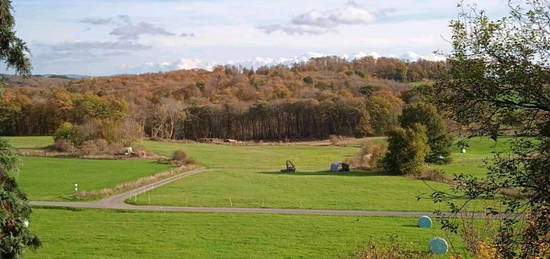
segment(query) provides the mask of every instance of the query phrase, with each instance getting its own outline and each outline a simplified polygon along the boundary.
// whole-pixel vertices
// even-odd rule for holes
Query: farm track
[[[188,171],[126,192],[108,197],[98,201],[88,202],[64,202],[42,201],[30,201],[30,204],[36,206],[63,207],[92,208],[101,209],[131,210],[146,211],[183,212],[200,212],[223,213],[246,213],[269,214],[283,214],[306,215],[331,215],[354,216],[393,216],[402,217],[437,216],[432,213],[428,212],[385,211],[370,211],[348,210],[329,210],[307,209],[262,208],[246,208],[224,207],[187,207],[165,206],[156,206],[152,205],[148,206],[128,204],[124,202],[138,195],[170,183],[181,179],[190,176],[209,171],[211,171],[206,169],[195,169],[197,170]],[[488,217],[483,212],[465,215],[469,217]]]

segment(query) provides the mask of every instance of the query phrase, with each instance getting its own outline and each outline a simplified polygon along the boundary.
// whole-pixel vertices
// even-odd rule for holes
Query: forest
[[[135,75],[123,75],[107,77],[95,77],[78,80],[69,80],[62,77],[41,77],[35,76],[24,78],[12,76],[4,78],[4,88],[0,102],[0,135],[8,136],[25,135],[50,135],[65,121],[79,126],[90,121],[103,122],[132,121],[131,125],[138,125],[146,136],[161,139],[181,139],[228,138],[242,140],[285,140],[326,138],[330,135],[355,136],[368,136],[381,135],[398,124],[398,118],[404,104],[412,100],[410,90],[420,87],[430,88],[431,82],[441,76],[446,69],[446,63],[423,60],[408,62],[393,58],[380,58],[366,57],[350,61],[337,57],[321,57],[287,67],[282,65],[253,69],[231,66],[217,66],[211,71],[197,69]]]

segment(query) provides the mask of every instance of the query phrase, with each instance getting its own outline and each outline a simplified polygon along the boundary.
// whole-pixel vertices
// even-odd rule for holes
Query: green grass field
[[[137,197],[130,203],[178,206],[198,206],[292,208],[326,209],[377,210],[413,211],[431,211],[435,208],[430,200],[417,201],[415,196],[428,194],[433,192],[424,182],[404,177],[373,173],[356,172],[346,173],[326,173],[331,162],[343,160],[358,153],[358,148],[350,147],[274,146],[239,146],[196,144],[185,144],[154,142],[146,142],[144,147],[159,154],[168,155],[178,149],[183,150],[199,163],[214,170],[167,185]],[[292,159],[296,164],[298,172],[294,174],[279,173],[286,159]],[[436,188],[447,188],[445,184],[429,183]]]
[[[74,192],[74,184],[78,184],[80,191],[90,191],[113,187],[120,183],[128,182],[143,177],[147,176],[170,169],[172,167],[168,165],[159,164],[153,161],[133,160],[98,160],[55,158],[27,157],[22,157],[21,171],[18,176],[18,182],[27,195],[30,200],[38,200],[55,201],[68,199]]]
[[[51,209],[35,209],[31,223],[31,229],[41,236],[43,247],[35,252],[26,250],[26,258],[343,258],[353,255],[356,250],[364,247],[366,242],[372,237],[386,244],[393,235],[397,235],[399,241],[416,251],[426,251],[429,240],[442,234],[438,227],[427,229],[416,228],[416,218],[333,216],[310,216],[294,215],[207,213],[176,213],[124,212],[97,210],[74,211]],[[457,249],[461,252],[460,242],[452,242],[458,245]]]
[[[481,137],[469,139],[469,146],[466,153],[463,154],[459,152],[458,147],[453,146],[453,151],[451,155],[452,161],[449,165],[433,165],[432,168],[440,169],[450,174],[456,174],[460,173],[469,174],[479,177],[486,175],[487,171],[483,166],[483,161],[488,158],[492,157],[493,152],[509,152],[512,139],[510,138],[501,138],[496,142],[489,138]]]
[[[5,137],[9,142],[13,146],[18,149],[39,149],[53,144],[53,138],[50,136],[34,136],[32,137]]]
[[[43,247],[36,252],[26,251],[27,258],[258,258],[304,257],[309,258],[345,258],[353,255],[355,250],[363,248],[368,240],[373,238],[385,244],[396,234],[399,240],[415,251],[425,251],[429,240],[435,236],[445,236],[436,226],[432,229],[418,229],[414,218],[293,215],[219,213],[175,213],[99,210],[69,210],[36,208],[32,216],[31,227],[42,239]],[[331,162],[348,158],[358,153],[358,147],[306,146],[240,146],[166,143],[148,141],[143,144],[148,150],[167,156],[181,148],[200,164],[214,170],[186,178],[139,196],[132,203],[165,205],[198,206],[299,208],[419,211],[432,211],[435,205],[429,200],[416,201],[416,196],[433,191],[424,182],[404,177],[373,173],[355,172],[347,174],[326,173]],[[24,157],[19,181],[31,200],[61,200],[70,196],[74,182],[79,184],[81,190],[96,190],[168,169],[166,166],[146,161],[113,161]],[[467,171],[479,175],[486,173],[479,167],[483,158],[490,156],[492,143],[485,139],[473,139],[467,154],[453,153],[453,164],[438,167],[449,172]],[[51,144],[51,137],[8,138],[18,148],[36,149]],[[282,174],[278,172],[283,166],[286,159],[293,159],[298,168],[297,174]],[[455,235],[452,239],[456,251],[464,251]],[[434,187],[448,189],[446,184],[429,183]],[[507,149],[505,144],[496,148]]]

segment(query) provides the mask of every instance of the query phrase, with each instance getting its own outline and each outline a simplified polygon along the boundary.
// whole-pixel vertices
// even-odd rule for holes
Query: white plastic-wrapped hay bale
[[[429,241],[429,247],[430,251],[434,254],[446,254],[448,253],[448,249],[449,247],[447,242],[445,239],[438,237],[436,237]]]
[[[418,220],[418,224],[417,222],[418,227],[423,228],[431,228],[432,226],[432,221],[430,217],[426,216],[421,216]]]
[[[333,172],[337,172],[339,171],[339,167],[341,164],[341,162],[335,162],[331,164],[330,167],[330,171]]]

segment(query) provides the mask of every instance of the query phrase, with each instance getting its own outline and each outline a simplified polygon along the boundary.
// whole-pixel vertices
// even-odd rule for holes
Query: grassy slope
[[[415,226],[416,218],[375,217],[276,215],[209,213],[170,213],[124,212],[94,210],[74,211],[45,209],[35,209],[30,228],[39,234],[43,242],[43,247],[36,252],[27,251],[26,258],[289,258],[330,258],[351,256],[355,250],[364,246],[366,241],[371,238],[387,242],[392,235],[398,235],[398,240],[408,244],[415,250],[425,251],[429,240],[441,233],[437,226],[432,229],[420,229]]]
[[[132,161],[110,160],[96,160],[74,159],[51,158],[23,157],[22,160],[21,172],[18,176],[18,181],[22,188],[27,193],[29,200],[46,200],[51,201],[68,199],[73,192],[73,185],[78,183],[80,191],[86,191],[97,190],[116,186],[117,184],[127,182],[163,171],[170,169],[171,167],[167,165],[162,165],[152,161]]]
[[[216,170],[178,181],[140,196],[130,202],[140,204],[152,204],[178,206],[199,206],[297,208],[332,209],[427,211],[433,210],[433,202],[426,200],[416,201],[416,196],[430,193],[431,189],[422,182],[404,177],[367,173],[354,172],[347,174],[341,173],[335,174],[326,172],[331,162],[352,156],[358,152],[358,148],[348,147],[267,146],[254,146],[250,147],[219,145],[163,143],[157,142],[146,142],[145,146],[150,150],[167,156],[176,149],[182,149],[200,163]],[[298,169],[297,174],[283,174],[278,172],[286,159],[294,160]],[[431,183],[435,187],[446,189],[446,185]]]

